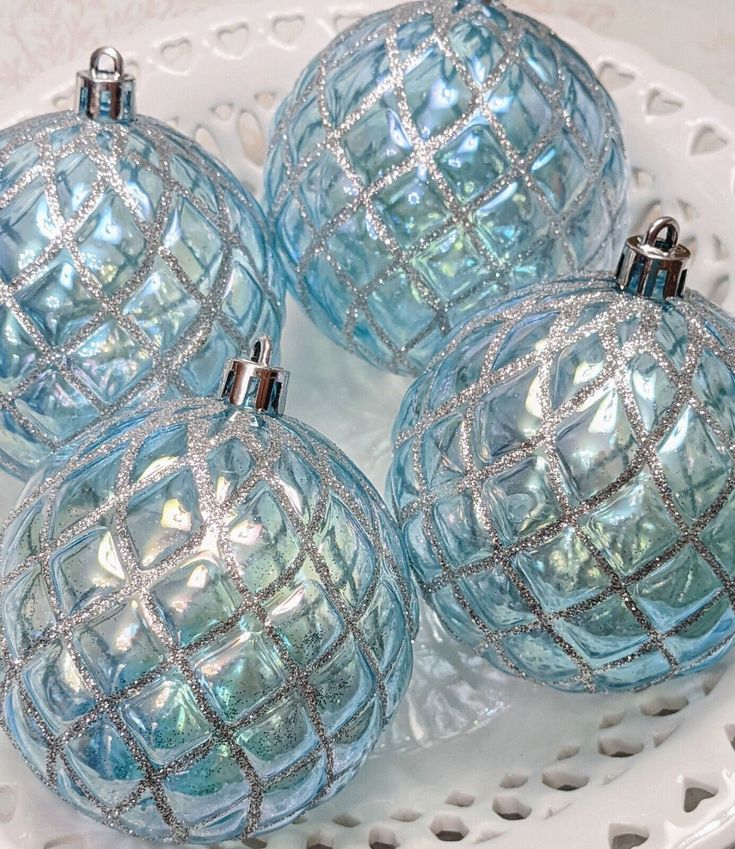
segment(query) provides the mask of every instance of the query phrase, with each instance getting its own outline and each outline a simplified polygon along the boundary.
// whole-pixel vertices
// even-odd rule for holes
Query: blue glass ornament
[[[403,374],[417,374],[457,328],[496,298],[541,280],[587,268],[609,268],[625,231],[628,168],[615,106],[585,60],[542,24],[490,0],[423,0],[371,15],[340,35],[307,67],[277,116],[266,169],[266,202],[275,225],[277,249],[293,293],[320,328],[338,343],[378,366]]]
[[[227,359],[248,350],[261,332],[279,340],[284,291],[273,271],[262,212],[254,198],[238,184],[234,176],[192,141],[163,124],[135,113],[134,80],[125,72],[120,55],[110,47],[94,52],[89,72],[79,75],[79,111],[43,115],[0,132],[0,284],[7,292],[0,310],[0,466],[24,479],[53,453],[95,422],[137,403],[212,393]],[[110,71],[100,67],[108,60],[114,63]]]
[[[689,252],[677,242],[678,227],[670,218],[655,222],[647,236],[629,239],[618,276],[587,274],[550,283],[492,308],[467,326],[408,392],[395,427],[395,452],[389,487],[415,574],[428,600],[450,632],[501,669],[567,690],[631,690],[707,665],[721,656],[735,638],[735,356],[735,319],[698,294],[681,292]]]
[[[90,440],[75,444],[31,479],[4,535],[0,576],[0,692],[4,727],[38,776],[75,808],[111,826],[150,839],[215,843],[270,830],[289,822],[342,787],[360,768],[404,693],[410,679],[417,608],[397,527],[374,488],[342,452],[301,422],[281,415],[288,373],[269,365],[270,345],[259,341],[253,361],[234,361],[223,391],[230,402],[198,399],[173,402],[98,427]]]

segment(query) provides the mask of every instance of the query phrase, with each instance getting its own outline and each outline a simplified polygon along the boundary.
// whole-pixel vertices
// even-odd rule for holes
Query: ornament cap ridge
[[[616,272],[616,281],[620,289],[639,296],[661,299],[668,299],[683,296],[691,253],[687,247],[679,243],[680,228],[678,223],[673,217],[663,216],[652,222],[645,235],[635,235],[627,238]]]
[[[98,47],[91,55],[89,69],[77,73],[77,96],[78,112],[93,120],[132,121],[136,115],[135,92],[135,78],[126,72],[123,57],[113,46]],[[103,62],[107,58],[112,67],[104,67]]]
[[[229,361],[225,369],[220,392],[221,397],[232,405],[278,415],[284,413],[290,371],[270,364],[273,348],[271,338],[263,334],[254,342],[250,359],[235,358]]]

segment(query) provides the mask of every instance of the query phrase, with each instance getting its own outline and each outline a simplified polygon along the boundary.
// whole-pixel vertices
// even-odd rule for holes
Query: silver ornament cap
[[[77,100],[79,113],[93,120],[132,121],[136,115],[135,92],[135,78],[126,72],[122,55],[114,47],[104,46],[96,49],[91,55],[89,70],[77,72]]]
[[[221,387],[221,397],[233,405],[271,414],[280,415],[284,412],[290,372],[282,368],[271,365],[272,343],[268,336],[264,335],[257,339],[253,346],[251,360],[233,358],[226,367]]]
[[[677,221],[671,217],[665,216],[657,219],[650,225],[645,235],[630,236],[626,241],[616,273],[617,283],[620,289],[639,296],[658,299],[666,299],[682,296],[685,286],[688,265],[691,258],[691,251],[679,242],[680,229]]]

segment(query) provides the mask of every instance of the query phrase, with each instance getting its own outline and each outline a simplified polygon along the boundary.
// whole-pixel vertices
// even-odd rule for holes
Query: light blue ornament
[[[630,690],[706,666],[723,655],[735,638],[735,319],[701,296],[682,292],[688,251],[677,243],[678,229],[672,219],[660,219],[646,236],[629,239],[618,278],[589,274],[548,284],[494,307],[470,324],[409,390],[395,427],[395,452],[389,486],[418,582],[449,632],[501,669],[567,690]]]
[[[227,359],[248,350],[259,333],[279,339],[284,291],[273,271],[262,212],[253,197],[237,183],[236,178],[195,143],[153,119],[135,115],[134,80],[125,73],[120,55],[109,47],[94,53],[89,73],[79,74],[79,109],[35,118],[0,132],[0,285],[5,289],[0,326],[0,466],[24,479],[53,453],[98,420],[141,402],[212,393]],[[100,68],[106,60],[115,63],[109,72]]]
[[[196,399],[172,402],[98,428],[89,442],[77,443],[31,479],[4,535],[0,576],[0,691],[3,725],[32,768],[52,789],[83,813],[119,829],[150,839],[216,843],[267,831],[289,822],[343,787],[364,762],[405,691],[410,678],[417,610],[398,530],[375,489],[343,453],[303,423],[281,415],[288,373],[269,365],[270,346],[259,341],[253,361],[234,361],[223,391],[231,402]]]
[[[367,17],[342,34],[306,68],[276,118],[266,170],[266,201],[275,224],[277,248],[292,291],[319,327],[334,340],[379,367],[416,375],[458,327],[500,296],[545,279],[586,268],[609,268],[625,232],[627,163],[615,106],[587,63],[544,25],[490,0],[421,0]]]

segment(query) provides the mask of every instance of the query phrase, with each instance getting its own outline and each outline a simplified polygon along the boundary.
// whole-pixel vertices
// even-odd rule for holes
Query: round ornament
[[[676,222],[660,218],[645,236],[628,239],[617,277],[591,273],[556,281],[497,305],[468,325],[409,390],[394,429],[395,453],[388,486],[418,583],[449,632],[500,669],[566,690],[632,690],[704,666],[722,656],[735,637],[735,319],[698,294],[682,291],[689,252],[679,243]]]
[[[277,248],[292,291],[317,324],[332,339],[376,365],[402,374],[418,374],[458,327],[499,296],[541,280],[584,268],[611,267],[624,233],[628,171],[616,109],[586,61],[542,24],[488,0],[423,0],[369,16],[336,38],[305,70],[277,116],[266,171],[266,201],[275,224]]]
[[[267,831],[289,822],[342,787],[360,768],[404,693],[410,679],[417,610],[397,527],[371,484],[340,450],[298,420],[280,416],[288,373],[269,365],[270,344],[258,341],[253,361],[234,361],[223,387],[227,401],[196,399],[168,403],[97,427],[91,440],[71,447],[31,479],[4,535],[0,584],[0,690],[3,726],[41,779],[80,811],[111,826],[150,839],[214,843]]]
[[[139,402],[213,393],[227,359],[249,349],[261,332],[278,340],[284,292],[272,269],[262,210],[234,176],[195,143],[157,120],[135,114],[135,83],[115,49],[102,47],[93,54],[89,71],[78,75],[79,109],[37,117],[0,132],[0,273],[6,293],[0,312],[0,466],[24,479],[53,453],[98,420]]]

